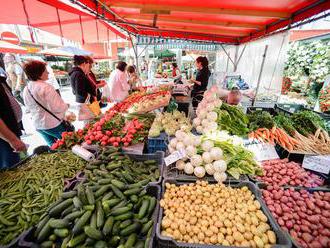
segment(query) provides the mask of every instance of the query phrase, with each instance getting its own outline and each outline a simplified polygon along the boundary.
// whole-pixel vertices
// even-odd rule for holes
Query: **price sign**
[[[244,146],[250,151],[253,152],[257,161],[262,161],[267,160],[278,159],[279,157],[276,151],[274,146],[270,144],[266,143],[261,143],[257,144],[249,144]]]
[[[165,164],[167,166],[168,166],[185,157],[186,155],[184,150],[178,150],[180,151],[176,151],[172,153],[168,156],[164,158]]]
[[[309,155],[305,155],[304,157],[303,164],[303,168],[326,174],[329,174],[330,170],[330,155],[316,156]]]

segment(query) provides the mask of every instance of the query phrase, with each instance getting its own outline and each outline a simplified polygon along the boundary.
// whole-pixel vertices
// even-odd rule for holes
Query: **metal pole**
[[[135,56],[136,64],[136,69],[137,73],[139,73],[138,60],[138,56],[137,45],[134,45],[132,37],[130,33],[129,32],[130,42],[131,40],[131,45],[132,45]]]
[[[266,56],[268,48],[268,45],[265,45],[264,54],[263,52],[263,57],[260,70],[257,82],[257,86],[255,96],[253,100],[252,101],[252,106],[256,105],[255,104],[255,100],[257,96],[259,90],[261,78],[264,66]]]

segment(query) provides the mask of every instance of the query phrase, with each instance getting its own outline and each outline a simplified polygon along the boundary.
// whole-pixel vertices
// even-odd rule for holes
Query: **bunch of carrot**
[[[254,131],[249,133],[248,137],[251,139],[256,139],[265,142],[267,142],[274,145],[276,143],[278,144],[289,151],[293,151],[295,146],[297,146],[300,142],[296,139],[287,134],[284,130],[275,126],[274,126],[270,129],[264,128],[260,128]]]

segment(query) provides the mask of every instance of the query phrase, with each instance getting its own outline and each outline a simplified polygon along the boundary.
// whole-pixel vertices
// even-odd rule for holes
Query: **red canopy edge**
[[[268,35],[275,31],[293,24],[299,22],[330,9],[330,1],[324,1],[324,2],[320,4],[316,4],[312,6],[309,6],[302,10],[298,11],[292,15],[292,18],[286,20],[280,21],[279,22],[272,25],[269,25],[269,28],[259,32],[257,32],[251,35],[240,40],[240,43],[243,43],[251,41]]]
[[[177,27],[166,27],[158,28],[146,25],[146,22],[150,23],[152,20],[141,20],[133,17],[152,13],[165,16],[171,16],[171,11],[158,9],[162,5],[170,9],[164,1],[149,0],[149,1],[142,0],[122,1],[117,0],[111,1],[104,1],[112,6],[103,6],[96,0],[78,0],[76,1],[94,11],[119,27],[135,35],[141,35],[195,40],[235,44],[244,43],[270,35],[275,32],[327,10],[330,9],[330,0],[304,0],[298,1],[294,0],[270,1],[251,1],[251,7],[245,0],[237,0],[211,1],[203,2],[192,0],[178,3],[172,0],[167,1],[169,6],[181,6],[173,10],[177,15],[181,12],[188,15],[183,15],[180,22],[173,22]],[[241,24],[252,25],[261,26],[261,28],[251,31],[249,35],[234,36],[213,32],[215,27],[211,25],[209,30],[194,31],[193,28],[185,30],[177,30],[177,28],[182,29],[183,25],[189,25],[189,12],[189,7],[194,8],[205,5],[205,11],[210,7],[213,14],[218,16],[225,20],[218,22],[230,24],[237,22]],[[239,32],[243,30],[243,25],[240,29],[235,27],[231,32]],[[121,16],[122,10],[127,13],[134,13],[129,15]],[[228,13],[231,11],[241,11],[245,13]],[[221,11],[225,11],[228,7],[228,12],[221,15]],[[148,5],[154,7],[156,10],[148,9]],[[183,4],[187,4],[187,10],[182,6]],[[236,21],[229,20],[234,16]],[[196,18],[194,23],[198,25]],[[205,12],[206,16],[211,13]],[[215,12],[219,10],[219,15]],[[200,14],[204,14],[198,10]],[[186,22],[182,21],[184,18]]]

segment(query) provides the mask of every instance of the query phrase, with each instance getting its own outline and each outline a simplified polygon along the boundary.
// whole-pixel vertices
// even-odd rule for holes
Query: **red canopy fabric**
[[[237,44],[250,41],[272,33],[277,30],[281,29],[329,9],[330,5],[330,0],[274,0],[270,1],[260,0],[209,0],[205,1],[195,0],[104,0],[100,1],[90,0],[77,0],[82,4],[93,10],[103,14],[106,18],[117,23],[117,25],[134,34],[143,35],[211,41]],[[108,8],[109,12],[104,12],[104,7]],[[106,4],[103,7],[101,3]]]
[[[87,12],[77,9],[76,6],[71,6],[58,0],[44,0],[40,1],[36,0],[11,0],[5,2],[5,7],[0,9],[1,23],[6,24],[16,24],[29,25],[55,34],[74,41],[90,43],[93,42],[102,42],[117,38],[117,36],[127,39],[127,37],[107,23],[99,19]]]

